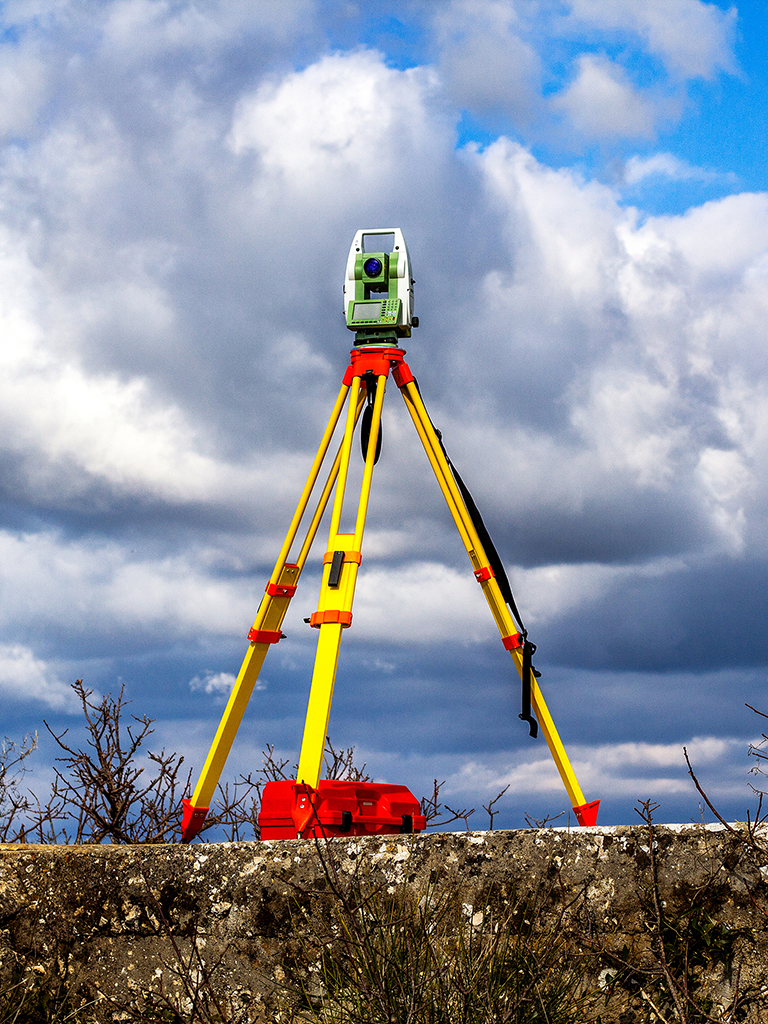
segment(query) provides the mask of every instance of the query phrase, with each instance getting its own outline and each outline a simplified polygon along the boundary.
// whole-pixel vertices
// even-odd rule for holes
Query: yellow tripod
[[[192,798],[184,800],[182,839],[188,841],[201,830],[225,763],[270,645],[282,639],[281,626],[331,495],[335,491],[317,612],[312,615],[309,623],[320,631],[296,782],[316,790],[319,782],[343,628],[350,627],[367,510],[377,449],[386,384],[390,373],[402,394],[433,471],[468,554],[475,577],[480,584],[502,638],[530,695],[530,702],[580,825],[595,825],[599,801],[587,803],[548,710],[525,650],[525,638],[517,629],[462,493],[400,347],[368,344],[351,350],[351,361],[248,639],[250,644]],[[369,434],[354,533],[339,533],[355,426],[367,400],[373,406],[368,419]],[[287,561],[308,506],[345,404],[347,408],[344,435],[327,476],[295,562]]]

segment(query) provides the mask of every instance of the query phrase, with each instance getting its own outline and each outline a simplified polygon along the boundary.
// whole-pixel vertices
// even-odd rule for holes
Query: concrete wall
[[[0,846],[0,980],[5,987],[19,979],[63,978],[73,992],[103,994],[102,1015],[110,1020],[142,990],[180,991],[179,960],[189,957],[194,943],[200,958],[192,967],[211,969],[218,989],[248,1021],[274,1021],[279,1006],[291,1003],[286,991],[302,953],[301,937],[294,932],[295,909],[328,884],[315,841],[151,846]],[[468,908],[538,894],[540,922],[555,921],[570,935],[575,953],[627,947],[632,957],[652,970],[659,966],[654,950],[653,889],[648,830],[638,826],[577,830],[527,830],[332,840],[325,851],[342,885],[363,862],[366,872],[395,892],[401,885],[422,893],[430,885],[449,885]],[[670,918],[702,906],[711,920],[735,931],[733,968],[715,962],[706,967],[704,980],[718,1008],[733,998],[735,981],[752,1000],[735,1020],[768,1021],[768,857],[721,828],[661,826],[654,829],[659,903]],[[627,1022],[651,1019],[638,992],[627,992],[605,1018]],[[605,977],[605,960],[594,964],[593,977]]]

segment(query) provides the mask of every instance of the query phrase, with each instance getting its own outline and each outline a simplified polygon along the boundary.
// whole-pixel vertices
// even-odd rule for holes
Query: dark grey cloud
[[[558,661],[605,669],[679,671],[684,667],[692,671],[737,670],[765,665],[766,655],[763,607],[760,598],[768,578],[768,564],[762,557],[744,560],[719,558],[683,566],[655,575],[638,575],[614,585],[590,607],[582,609],[579,616],[554,620],[547,626],[549,655]]]

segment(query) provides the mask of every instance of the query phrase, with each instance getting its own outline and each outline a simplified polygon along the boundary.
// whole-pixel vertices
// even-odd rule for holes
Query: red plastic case
[[[261,838],[265,840],[342,836],[409,833],[423,831],[426,826],[425,816],[421,815],[419,802],[406,786],[320,779],[317,790],[291,780],[268,782],[263,790],[259,822]]]

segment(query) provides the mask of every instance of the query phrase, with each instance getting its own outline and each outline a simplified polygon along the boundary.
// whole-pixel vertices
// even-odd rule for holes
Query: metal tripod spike
[[[310,624],[319,631],[313,674],[296,782],[269,782],[263,796],[263,810],[270,786],[277,803],[283,802],[284,826],[270,833],[277,839],[303,834],[329,834],[410,831],[425,827],[414,797],[403,787],[356,783],[351,794],[342,789],[349,784],[320,781],[328,724],[343,630],[350,626],[374,466],[378,456],[382,407],[390,374],[401,393],[498,628],[526,690],[530,686],[530,702],[580,825],[595,825],[599,801],[587,803],[548,710],[516,625],[438,436],[429,417],[402,348],[386,332],[376,331],[372,341],[352,349],[350,364],[248,639],[250,644],[192,798],[183,800],[182,840],[189,841],[201,830],[225,763],[268,650],[283,637],[281,627],[331,494],[335,492],[317,610],[310,616]],[[366,417],[367,439],[365,462],[353,533],[340,533],[340,527],[355,427],[372,390],[374,400]],[[295,562],[288,560],[345,405],[346,411],[344,434],[321,491]],[[375,824],[361,808],[388,802],[389,811]],[[325,802],[330,809],[322,825],[319,807]],[[360,294],[359,304],[368,307],[374,300]],[[348,807],[358,806],[359,818]]]

